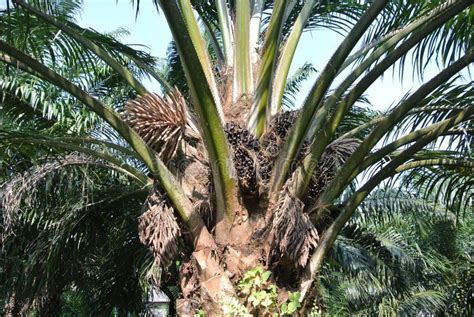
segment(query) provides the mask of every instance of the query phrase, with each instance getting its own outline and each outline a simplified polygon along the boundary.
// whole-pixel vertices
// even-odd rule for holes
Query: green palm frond
[[[467,30],[474,28],[474,8],[471,6],[449,21],[430,36],[425,38],[413,52],[413,60],[418,60],[416,69],[420,77],[423,77],[423,72],[430,61],[445,65],[453,61],[457,58],[462,55],[465,50],[473,47],[474,39],[473,33]],[[435,54],[438,52],[443,52],[440,54]]]
[[[294,74],[289,78],[288,78],[285,89],[282,102],[283,108],[286,110],[294,109],[296,105],[295,104],[296,98],[302,86],[303,82],[307,80],[317,71],[311,63],[306,62],[305,64],[296,70]]]
[[[370,104],[366,98],[362,97],[360,100],[359,104],[355,105],[347,114],[341,122],[338,127],[336,131],[334,136],[335,138],[346,137],[346,133],[354,133],[349,136],[362,140],[370,133],[370,126],[364,129],[360,128],[366,125],[381,116],[381,112],[371,109]]]
[[[473,171],[472,167],[468,167],[432,166],[434,167],[417,168],[402,176],[402,183],[404,184],[414,192],[422,195],[427,199],[431,199],[446,206],[452,210],[458,213],[468,212],[472,208],[471,204],[474,194],[474,184]]]
[[[176,87],[182,93],[186,100],[190,100],[190,94],[188,86],[186,81],[186,77],[182,66],[176,46],[173,40],[168,46],[167,55],[167,59],[165,73],[165,77],[171,86]]]
[[[400,314],[409,314],[415,311],[427,313],[444,309],[446,301],[446,295],[440,292],[436,291],[420,291],[416,290],[407,298],[400,302],[397,311]]]
[[[431,61],[442,65],[446,65],[458,58],[462,55],[465,50],[472,46],[473,41],[472,36],[472,32],[466,31],[472,28],[473,20],[473,7],[468,8],[432,33],[423,39],[420,43],[416,45],[412,53],[413,68],[422,79],[424,70]],[[438,0],[432,0],[428,1],[416,1],[407,3],[403,1],[391,1],[389,5],[380,18],[372,27],[364,39],[363,47],[369,47],[381,40],[390,36],[410,22],[415,20],[432,9],[440,5],[447,4],[447,2]],[[405,69],[405,65],[410,59],[406,56],[399,60],[399,73],[402,79]]]
[[[2,119],[0,119],[0,125],[14,124],[18,126],[31,125],[39,129],[50,127],[56,122],[54,121],[44,115],[43,110],[51,107],[53,105],[49,105],[45,94],[40,93],[30,85],[17,85],[14,78],[4,78],[5,79],[0,80],[0,111]]]
[[[109,313],[115,307],[137,312],[141,311],[142,291],[141,285],[147,280],[139,281],[146,275],[140,270],[147,270],[152,263],[144,247],[138,240],[137,219],[147,192],[123,179],[118,178],[112,173],[112,177],[108,176],[109,172],[89,164],[59,169],[54,173],[49,173],[29,187],[29,192],[35,190],[38,194],[32,196],[29,204],[22,202],[21,206],[22,212],[15,216],[10,229],[14,228],[15,235],[11,235],[7,228],[1,227],[3,242],[2,270],[0,276],[3,284],[0,288],[3,298],[8,298],[13,292],[23,299],[29,299],[24,303],[43,312],[49,299],[69,288],[87,295],[87,303],[93,308],[94,314]],[[33,279],[20,278],[24,273],[37,278]],[[6,210],[1,206],[2,215],[4,219]]]
[[[372,195],[360,207],[357,212],[343,230],[322,272],[320,287],[324,296],[320,306],[333,314],[349,314],[357,316],[370,316],[380,314],[404,314],[411,315],[422,312],[431,314],[443,311],[450,302],[451,290],[449,284],[456,269],[455,262],[466,248],[449,247],[440,249],[442,245],[456,241],[462,242],[463,238],[456,236],[449,238],[439,229],[448,226],[448,232],[459,232],[453,227],[456,221],[454,213],[446,212],[446,207],[433,203],[429,204],[424,200],[403,191],[393,190],[389,192],[379,191]],[[452,250],[452,255],[448,257],[447,249]],[[470,227],[462,225],[461,229]]]
[[[71,98],[65,98],[61,93],[61,91],[51,84],[20,74],[16,74],[13,76],[4,76],[0,82],[0,93],[2,97],[0,100],[0,111],[14,122],[20,123],[24,125],[34,125],[39,124],[37,128],[49,128],[59,130],[61,129],[75,133],[79,133],[91,129],[97,122],[98,117],[93,114],[84,112],[77,108],[77,102]],[[48,91],[51,93],[46,94],[38,93],[38,91]]]
[[[30,53],[32,56],[56,70],[58,66],[65,65],[62,70],[72,67],[77,73],[69,71],[61,74],[71,79],[80,78],[79,82],[88,80],[89,76],[78,76],[77,70],[84,74],[100,72],[101,68],[106,65],[103,61],[84,47],[78,40],[59,30],[36,15],[24,11],[23,7],[18,7],[8,14],[0,15],[0,22],[6,30],[5,34],[10,34],[9,38],[2,38],[14,46]],[[124,30],[118,30],[109,34],[102,34],[90,29],[85,29],[75,24],[73,19],[67,15],[68,11],[64,11],[60,6],[48,6],[49,10],[38,4],[33,4],[35,8],[39,8],[69,28],[107,53],[110,57],[126,67],[130,73],[137,77],[150,76],[157,77],[162,85],[166,85],[155,70],[157,62],[155,58],[144,52],[121,43],[113,36],[120,36],[124,34]],[[29,29],[34,27],[34,32]],[[12,41],[8,41],[11,37]]]
[[[63,94],[55,86],[27,75],[11,70],[10,75],[2,78],[2,94],[7,93],[24,102],[29,103],[31,108],[43,113],[44,117],[49,120],[53,119],[68,130],[72,132],[82,132],[90,129],[98,123],[98,118],[94,114],[84,111],[76,100]],[[116,109],[120,111],[127,100],[137,95],[113,70],[102,63],[97,58],[91,57],[94,69],[82,67],[80,59],[74,59],[74,63],[62,62],[54,67],[62,74],[91,95],[102,99]],[[151,63],[153,59],[141,56],[139,52],[125,46],[114,39],[105,36],[112,47],[124,52],[129,55],[117,56],[124,65],[129,65],[132,72],[138,75],[143,71],[132,63],[139,60],[143,63]],[[15,104],[3,103],[2,110],[15,114]],[[52,93],[39,95],[34,91],[48,91]],[[105,41],[100,34],[98,40]],[[79,50],[76,54],[83,54]]]
[[[422,127],[444,120],[458,111],[469,107],[474,101],[474,90],[473,88],[474,82],[470,81],[462,84],[459,77],[456,77],[439,87],[423,100],[413,109],[398,123],[397,127],[386,137],[391,138],[398,138],[401,134],[413,131]]]
[[[355,23],[367,7],[367,4],[352,2],[354,1],[319,1],[312,10],[307,24],[304,29],[306,31],[311,31],[323,28],[332,30],[340,34],[346,34]],[[291,28],[299,13],[304,5],[304,2],[300,1],[295,1],[293,8],[287,18],[282,30],[283,37],[287,36]],[[268,23],[268,19],[267,17],[263,19],[262,24],[263,28],[265,29]]]

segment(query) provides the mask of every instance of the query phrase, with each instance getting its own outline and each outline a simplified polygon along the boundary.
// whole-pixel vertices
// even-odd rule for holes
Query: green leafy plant
[[[294,315],[301,306],[300,300],[300,293],[298,292],[289,292],[287,302],[283,303],[280,308],[282,314],[285,315]]]
[[[227,308],[226,312],[239,316],[244,316],[271,315],[275,316],[294,315],[301,306],[299,300],[300,292],[288,292],[288,298],[282,302],[279,302],[279,296],[277,287],[270,279],[272,272],[265,270],[263,267],[259,266],[246,272],[238,284],[237,287],[243,303],[235,300],[231,302],[226,303]]]

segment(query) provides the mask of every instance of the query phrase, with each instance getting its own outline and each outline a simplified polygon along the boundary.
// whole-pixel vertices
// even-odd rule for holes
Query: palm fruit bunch
[[[336,140],[327,146],[312,177],[312,180],[309,185],[308,191],[307,200],[312,201],[316,200],[329,183],[334,179],[336,173],[339,168],[355,150],[359,144],[359,140],[350,138],[348,139]]]
[[[266,133],[263,135],[261,143],[261,148],[258,154],[258,160],[260,164],[259,169],[259,175],[263,182],[267,182],[270,177],[274,162],[279,153],[290,130],[296,120],[299,111],[285,111],[287,112],[282,112],[274,116],[269,123]]]
[[[265,183],[269,180],[275,160],[281,150],[290,130],[294,124],[299,113],[299,110],[293,111],[282,112],[274,116],[271,121],[266,132],[262,137],[260,151],[258,152],[259,172],[260,179]],[[311,183],[309,185],[308,194],[305,202],[316,200],[324,189],[333,179],[337,170],[355,150],[359,141],[355,139],[344,139],[342,140],[337,140],[327,146],[313,175]],[[289,173],[293,172],[298,164],[308,152],[310,146],[309,142],[305,141],[296,158],[295,163],[290,166]]]
[[[290,111],[282,112],[277,115],[273,118],[270,126],[270,130],[280,137],[280,138],[285,139],[297,118],[299,111],[295,110],[294,111]]]
[[[233,153],[235,166],[239,180],[239,184],[241,189],[244,194],[254,194],[258,191],[257,168],[256,156],[260,149],[260,143],[247,129],[243,128],[235,122],[231,121],[226,124],[225,129],[226,136]]]

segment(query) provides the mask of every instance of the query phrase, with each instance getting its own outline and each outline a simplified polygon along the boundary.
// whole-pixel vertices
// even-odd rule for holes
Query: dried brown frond
[[[353,154],[360,143],[360,140],[353,138],[346,139],[336,140],[327,146],[325,154],[328,156],[330,155],[332,160],[338,161],[339,164],[343,164],[347,159],[347,158]]]
[[[133,100],[128,101],[124,110],[124,119],[151,147],[157,151],[161,159],[165,162],[169,162],[176,153],[179,147],[183,145],[186,140],[193,139],[199,139],[199,134],[193,119],[188,112],[186,102],[179,90],[175,88],[162,97],[156,94],[148,94],[140,96]]]
[[[139,237],[141,242],[149,247],[154,256],[156,266],[166,267],[172,263],[178,253],[181,231],[173,212],[173,209],[157,183],[156,183],[150,192],[144,206],[144,212],[139,218]]]
[[[273,218],[272,227],[270,234],[272,240],[271,245],[270,258],[272,262],[277,262],[283,258],[289,259],[292,263],[296,263],[302,267],[306,265],[311,251],[317,247],[319,239],[318,233],[307,215],[303,213],[304,206],[303,202],[296,197],[289,191],[287,185],[281,192],[276,207]]]
[[[232,121],[244,126],[247,118],[250,112],[251,106],[252,96],[243,95],[238,100],[223,107],[224,114],[227,122]]]
[[[207,199],[204,199],[199,201],[195,204],[194,209],[201,217],[206,225],[207,228],[214,228],[216,220],[214,216],[213,209],[211,202]]]
[[[201,160],[197,159],[193,151],[188,151],[185,156],[183,156],[178,160],[174,170],[181,184],[183,190],[193,201],[197,201],[207,197],[209,195],[207,186],[209,181],[209,168],[207,162],[207,158]],[[194,148],[188,147],[192,150],[196,150]],[[199,150],[195,151],[199,153]]]
[[[218,72],[217,83],[220,97],[221,97],[224,114],[227,119],[227,111],[232,107],[233,93],[233,69],[230,67],[224,67]]]
[[[22,206],[27,208],[32,207],[35,201],[39,184],[48,176],[67,166],[82,165],[96,165],[109,167],[108,163],[80,154],[73,153],[63,157],[57,158],[53,161],[38,165],[34,167],[30,170],[22,174],[17,175],[5,183],[0,188],[0,208],[4,210],[3,219],[4,232],[7,233],[11,228],[16,214],[21,211]]]
[[[194,316],[195,310],[202,306],[203,302],[198,270],[196,263],[193,259],[188,262],[183,263],[180,268],[179,274],[180,288],[181,292],[180,297],[176,301],[176,309],[179,316]]]

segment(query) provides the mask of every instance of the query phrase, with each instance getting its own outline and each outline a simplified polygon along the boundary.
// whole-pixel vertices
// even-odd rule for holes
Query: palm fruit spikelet
[[[144,205],[144,211],[139,218],[139,240],[150,249],[154,256],[156,266],[166,267],[172,263],[179,251],[181,231],[173,212],[173,209],[165,195],[162,191],[157,183],[155,183]]]
[[[231,121],[225,125],[225,130],[227,139],[232,150],[233,151],[235,167],[238,175],[240,187],[243,193],[250,194],[256,193],[258,185],[257,179],[256,156],[260,149],[259,141],[246,129]]]
[[[179,91],[175,88],[162,97],[156,94],[148,94],[140,96],[133,100],[128,101],[124,109],[124,119],[144,140],[150,146],[158,152],[160,158],[165,162],[170,161],[176,153],[179,147],[188,139],[195,139],[199,138],[199,134],[193,120],[187,110],[186,101]]]

